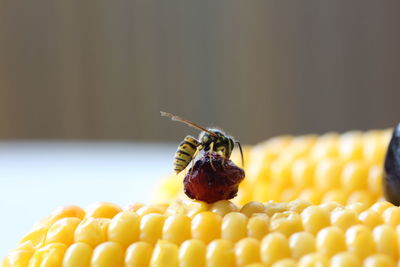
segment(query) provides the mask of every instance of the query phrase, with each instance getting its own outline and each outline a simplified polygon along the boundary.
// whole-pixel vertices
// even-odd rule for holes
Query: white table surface
[[[84,207],[94,202],[103,201],[112,202],[123,206],[132,202],[149,202],[156,181],[172,171],[172,160],[177,144],[112,142],[0,142],[0,262],[9,250],[15,247],[16,242],[29,230],[34,223],[43,217],[48,215],[58,206],[75,204]]]

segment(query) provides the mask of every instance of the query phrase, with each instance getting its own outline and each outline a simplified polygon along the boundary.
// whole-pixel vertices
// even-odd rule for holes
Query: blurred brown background
[[[273,135],[289,133],[295,134],[390,127],[400,120],[398,105],[400,95],[400,1],[319,1],[245,1],[237,0],[217,1],[213,0],[149,1],[0,1],[0,139],[99,139],[156,140],[179,141],[186,134],[196,132],[159,116],[159,110],[170,111],[206,126],[213,125],[221,126],[245,143],[255,143]]]

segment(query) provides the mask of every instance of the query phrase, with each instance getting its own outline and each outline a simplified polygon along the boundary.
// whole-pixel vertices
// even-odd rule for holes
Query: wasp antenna
[[[203,127],[188,120],[182,118],[173,114],[167,112],[161,111],[160,112],[161,116],[165,117],[169,117],[172,121],[176,121],[184,123],[189,126],[196,129],[206,132],[211,135],[214,136],[219,136]]]
[[[237,143],[240,151],[242,164],[242,168],[244,168],[244,160],[243,153],[241,145],[239,141],[235,141],[236,145]]]
[[[162,111],[160,111],[161,116],[166,117],[168,117],[172,119],[170,120],[176,121],[176,117],[178,117],[170,113]]]

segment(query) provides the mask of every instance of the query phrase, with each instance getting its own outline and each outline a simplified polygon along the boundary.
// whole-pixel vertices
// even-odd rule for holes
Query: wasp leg
[[[190,177],[192,177],[192,175],[194,164],[195,159],[198,154],[203,148],[203,146],[201,145],[199,145],[196,150],[194,154],[193,155],[191,164],[192,166],[191,165]]]
[[[244,168],[244,163],[245,165],[244,161],[243,152],[241,145],[239,141],[235,141],[236,145],[237,143],[240,151],[241,158],[242,168]]]
[[[213,141],[210,145],[209,158],[210,156],[210,164],[213,170],[216,171],[215,167],[213,165],[212,160],[212,156],[214,144]]]
[[[225,172],[225,168],[224,163],[226,158],[225,154],[226,156],[225,149],[224,147],[221,151],[222,161],[222,167]]]

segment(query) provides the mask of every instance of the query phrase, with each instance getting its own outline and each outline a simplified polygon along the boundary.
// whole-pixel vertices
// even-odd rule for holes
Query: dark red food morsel
[[[397,206],[400,206],[400,124],[398,124],[394,131],[387,150],[384,165],[384,172],[382,181],[383,183],[383,189],[386,200]]]
[[[195,162],[194,166],[189,170],[184,179],[184,192],[189,198],[204,201],[208,203],[212,203],[221,200],[231,199],[235,197],[238,191],[238,186],[245,176],[244,170],[235,165],[231,160],[226,159],[222,165],[223,158],[219,155],[214,153],[211,156],[212,163],[215,169],[215,170],[211,167],[209,152]]]

